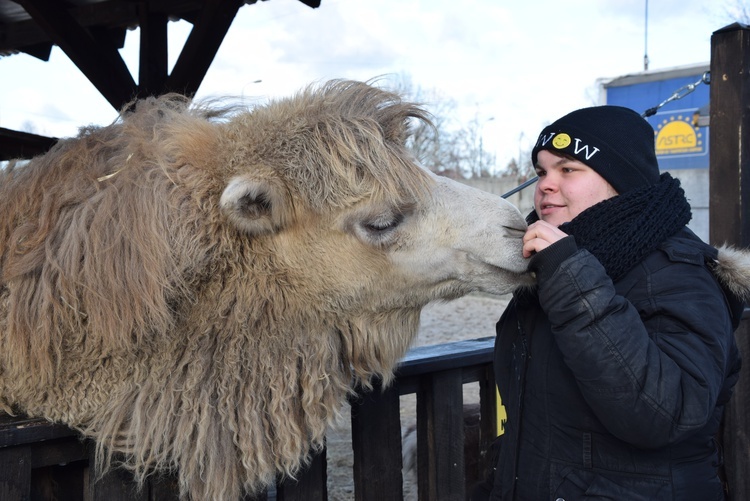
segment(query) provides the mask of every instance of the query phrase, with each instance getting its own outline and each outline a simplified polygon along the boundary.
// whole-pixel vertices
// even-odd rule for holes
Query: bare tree
[[[29,120],[25,120],[22,125],[20,129],[22,131],[34,134],[38,133],[37,132],[37,128],[35,124],[31,121]]]
[[[726,16],[730,22],[737,22],[743,24],[750,24],[750,7],[748,4],[747,0],[732,0],[726,2],[724,10],[725,10]]]
[[[401,74],[392,85],[392,88],[409,99],[422,104],[430,111],[432,124],[416,123],[408,146],[421,162],[435,173],[456,179],[476,177],[487,177],[492,175],[495,159],[495,155],[482,150],[479,122],[476,118],[463,125],[457,118],[457,105],[455,100],[442,95],[435,90],[426,90],[413,85],[409,76]]]

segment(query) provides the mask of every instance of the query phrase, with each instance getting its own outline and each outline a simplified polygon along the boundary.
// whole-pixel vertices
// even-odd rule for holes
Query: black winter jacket
[[[538,253],[531,263],[537,271],[538,287],[517,293],[498,323],[494,363],[496,379],[507,417],[490,500],[656,500],[703,501],[724,499],[723,486],[716,472],[722,457],[715,439],[725,405],[739,376],[740,360],[733,333],[742,309],[741,301],[722,287],[707,264],[715,261],[718,252],[685,229],[669,239],[614,284],[598,260],[586,250],[579,250],[570,236]]]

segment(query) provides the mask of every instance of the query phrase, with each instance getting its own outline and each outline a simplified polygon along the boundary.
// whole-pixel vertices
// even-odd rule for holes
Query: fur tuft
[[[716,275],[729,291],[745,302],[750,302],[750,252],[725,245],[718,248],[718,258],[713,268]]]

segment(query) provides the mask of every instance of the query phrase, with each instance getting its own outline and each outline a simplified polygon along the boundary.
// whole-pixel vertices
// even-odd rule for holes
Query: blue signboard
[[[687,168],[708,168],[709,164],[708,149],[708,127],[699,127],[698,122],[700,113],[698,107],[685,109],[661,112],[648,119],[655,130],[655,137],[657,158],[662,169]]]
[[[692,71],[680,70],[657,72],[647,72],[615,79],[604,85],[606,92],[606,103],[628,107],[642,114],[671,97],[676,91],[683,90],[681,98],[670,102],[660,108],[656,114],[647,118],[654,129],[657,158],[660,166],[664,170],[694,168],[709,168],[709,141],[708,126],[702,124],[708,120],[709,86],[699,81],[707,67],[697,66]],[[695,85],[693,92],[684,93],[685,86]]]

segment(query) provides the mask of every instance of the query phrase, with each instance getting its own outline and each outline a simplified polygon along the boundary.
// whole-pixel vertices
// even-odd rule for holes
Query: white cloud
[[[477,116],[484,124],[484,148],[497,154],[499,167],[518,154],[519,146],[527,147],[545,124],[574,109],[596,103],[598,96],[597,79],[642,71],[645,47],[645,2],[584,0],[517,2],[490,0],[323,0],[319,9],[311,9],[297,0],[272,0],[242,7],[199,90],[198,97],[222,95],[272,97],[288,95],[310,82],[334,78],[368,79],[385,74],[408,74],[416,87],[435,90],[456,100],[464,120]],[[30,120],[38,130],[53,135],[72,135],[80,125],[111,122],[116,113],[57,48],[50,62],[44,63],[23,54],[0,59],[0,126],[18,128]],[[709,61],[711,33],[731,22],[726,8],[698,0],[665,0],[649,3],[648,48],[651,70]],[[170,59],[172,65],[191,26],[187,22],[170,23]],[[123,55],[137,78],[137,32],[130,32]]]

